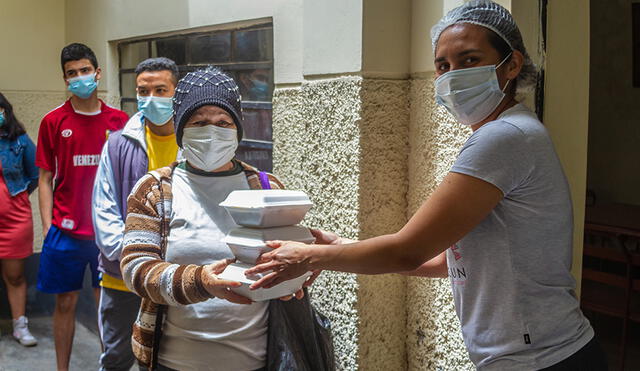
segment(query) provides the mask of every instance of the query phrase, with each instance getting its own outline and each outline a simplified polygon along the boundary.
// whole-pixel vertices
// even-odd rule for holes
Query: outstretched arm
[[[38,186],[39,170],[35,165],[35,159],[36,147],[27,134],[23,134],[23,140],[25,144],[25,150],[23,158],[23,168],[25,169],[25,173],[28,180],[29,181],[27,190],[30,195]]]
[[[417,276],[435,278],[444,278],[448,276],[446,255],[446,251],[440,252],[440,254],[424,263],[413,271],[399,272],[404,275],[411,276]]]
[[[334,246],[307,246],[302,244],[275,242],[270,245],[277,249],[263,255],[261,259],[262,263],[247,271],[247,274],[274,270],[252,286],[255,288],[263,286],[269,287],[288,279],[296,277],[309,270],[324,269],[365,274],[376,274],[415,271],[425,263],[438,256],[469,232],[484,219],[503,197],[502,192],[492,184],[474,177],[457,173],[449,173],[435,191],[403,228],[395,234],[381,236],[358,242]]]
[[[419,276],[437,278],[442,278],[447,277],[447,268],[446,253],[443,252],[434,258],[426,262],[416,269],[411,271],[399,272],[401,274],[409,276]],[[311,232],[316,238],[316,243],[322,245],[336,245],[357,242],[354,240],[350,240],[339,236],[335,233],[317,229],[312,229]]]

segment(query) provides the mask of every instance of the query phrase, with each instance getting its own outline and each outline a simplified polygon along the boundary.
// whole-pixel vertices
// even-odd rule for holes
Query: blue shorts
[[[82,289],[85,269],[88,263],[91,270],[92,280],[92,287],[97,288],[99,283],[98,274],[98,259],[99,251],[94,240],[83,240],[74,238],[66,234],[52,224],[44,240],[40,261],[37,284],[38,290],[48,293],[55,294],[76,291]]]

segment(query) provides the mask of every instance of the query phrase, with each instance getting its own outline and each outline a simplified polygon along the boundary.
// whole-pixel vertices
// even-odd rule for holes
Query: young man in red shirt
[[[82,44],[74,43],[62,48],[61,63],[65,84],[73,95],[62,105],[47,114],[40,124],[35,164],[39,167],[39,204],[43,228],[44,239],[37,286],[43,292],[56,294],[56,303],[53,319],[57,366],[58,371],[68,369],[75,328],[75,310],[86,266],[90,266],[96,301],[99,297],[97,264],[99,251],[94,241],[94,234],[91,216],[91,198],[93,181],[98,167],[101,151],[109,132],[122,129],[128,118],[124,112],[108,106],[97,97],[97,86],[102,74],[92,49]]]

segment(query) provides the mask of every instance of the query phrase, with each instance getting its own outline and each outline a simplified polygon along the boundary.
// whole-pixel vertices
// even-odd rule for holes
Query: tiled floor
[[[32,333],[39,341],[38,346],[27,348],[22,346],[11,336],[11,320],[0,320],[0,330],[2,335],[0,339],[0,371],[25,371],[56,370],[55,353],[52,329],[52,321],[50,317],[42,317],[38,318],[31,318],[29,326]],[[100,342],[97,336],[78,323],[77,323],[70,365],[70,370],[97,370],[100,351]]]

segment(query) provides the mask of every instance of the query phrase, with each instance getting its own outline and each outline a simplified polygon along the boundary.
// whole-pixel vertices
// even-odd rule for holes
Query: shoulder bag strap
[[[164,315],[166,310],[166,305],[158,305],[157,308],[156,318],[154,332],[154,336],[151,360],[150,365],[150,370],[157,370],[158,362],[157,364],[159,349],[159,345],[162,334],[162,327],[164,319]],[[164,260],[167,246],[168,231],[166,219],[167,219],[167,211],[165,208],[165,200],[162,177],[159,178],[158,183],[160,195],[161,219],[160,231],[161,239],[161,259]],[[171,175],[173,174],[173,166]]]
[[[271,189],[271,185],[267,174],[266,172],[260,171],[258,174],[260,181],[260,182],[262,189]]]

